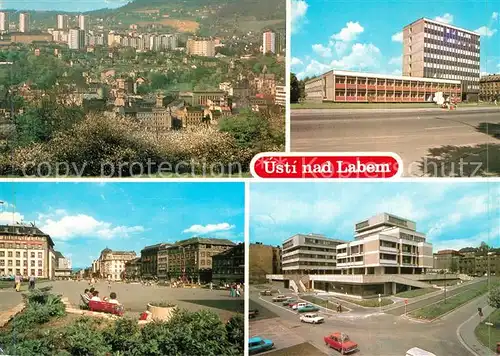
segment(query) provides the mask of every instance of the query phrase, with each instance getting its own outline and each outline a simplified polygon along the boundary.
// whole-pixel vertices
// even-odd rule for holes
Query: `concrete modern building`
[[[284,241],[282,253],[282,268],[283,274],[299,275],[318,274],[331,274],[337,268],[337,262],[336,258],[338,245],[345,243],[345,241],[333,239],[327,237],[323,235],[310,233],[311,234],[297,234]]]
[[[60,30],[67,30],[69,26],[69,15],[59,14],[57,16],[57,29]]]
[[[8,31],[9,30],[8,13],[4,12],[0,12],[0,33],[3,33]]]
[[[458,101],[461,101],[461,88],[460,81],[454,80],[390,75],[345,71],[333,70],[305,83],[306,101],[315,102],[379,102],[394,103],[433,102],[436,92],[442,92],[444,97]]]
[[[123,279],[124,275],[125,267],[125,263],[137,257],[135,251],[114,251],[106,247],[101,253],[97,263],[98,274],[100,278],[104,278],[109,280],[118,281]]]
[[[249,278],[251,282],[259,283],[266,280],[266,275],[273,274],[281,274],[281,246],[275,246],[265,245],[261,243],[249,244]]]
[[[46,278],[51,279],[55,277],[56,257],[54,251],[54,244],[50,236],[46,234],[36,227],[23,225],[0,225],[0,276],[6,276],[21,275],[25,276],[34,275],[39,278]]]
[[[245,243],[241,243],[233,247],[212,257],[212,281],[214,284],[225,283],[244,283],[245,279],[244,275],[245,257]]]
[[[77,17],[78,27],[78,28],[82,30],[86,30],[86,17],[84,15],[80,15]]]
[[[77,50],[83,49],[85,46],[85,31],[80,29],[71,29],[70,31],[69,29],[68,40],[68,45],[70,49]]]
[[[286,106],[286,86],[278,86],[277,84],[276,89],[275,100],[275,104],[281,106]]]
[[[275,33],[271,31],[267,31],[263,33],[262,53],[265,54],[270,53],[275,54],[276,52],[277,43],[276,38],[276,33]]]
[[[441,250],[436,253],[434,253],[433,258],[433,270],[444,270],[448,272],[459,272],[459,261],[462,255],[459,251],[447,249],[448,250]]]
[[[21,12],[19,15],[19,32],[24,33],[30,32],[30,18],[29,14],[25,12]]]
[[[479,98],[482,100],[493,101],[495,100],[500,101],[500,74],[496,74],[492,75],[489,75],[481,77],[479,85],[480,85],[479,94]]]
[[[215,57],[215,41],[208,39],[200,39],[188,38],[186,45],[187,54],[192,55],[208,57]]]
[[[54,253],[56,264],[55,268],[54,277],[57,279],[67,279],[71,277],[72,272],[72,268],[71,261],[70,259],[63,256],[62,253],[58,251],[54,251]]]
[[[459,80],[462,85],[462,100],[477,100],[479,91],[480,69],[480,35],[475,32],[425,18],[422,18],[404,27],[403,32],[403,75],[413,77],[419,77],[454,80]]]

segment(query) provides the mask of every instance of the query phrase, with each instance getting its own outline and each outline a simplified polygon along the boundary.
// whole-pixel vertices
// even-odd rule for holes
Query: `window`
[[[35,252],[31,252],[30,256],[32,257],[30,258],[35,258]]]
[[[35,261],[33,260],[30,261],[31,267],[35,267]]]
[[[13,255],[12,251],[8,251],[8,257],[13,257]]]
[[[38,261],[38,267],[42,267],[42,261]]]
[[[0,257],[5,257],[5,252],[4,251],[0,251]]]
[[[21,255],[20,251],[16,251],[16,258],[20,258],[21,256]]]
[[[20,260],[16,260],[16,266],[18,267],[22,264],[20,263],[21,261]]]
[[[38,252],[38,258],[42,258],[43,254],[42,256],[42,252]]]

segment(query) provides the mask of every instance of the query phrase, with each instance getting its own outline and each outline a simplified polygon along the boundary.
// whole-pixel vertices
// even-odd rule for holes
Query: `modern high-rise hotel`
[[[462,100],[477,100],[479,90],[480,70],[480,35],[471,31],[425,18],[422,18],[404,27],[403,32],[403,76],[458,80],[462,83]]]

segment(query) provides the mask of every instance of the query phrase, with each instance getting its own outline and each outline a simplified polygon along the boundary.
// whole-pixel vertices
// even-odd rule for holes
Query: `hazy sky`
[[[82,12],[105,8],[115,8],[123,5],[130,1],[126,0],[83,0],[79,1],[61,0],[0,0],[0,9],[32,10],[37,10],[48,11],[55,10],[73,12]]]

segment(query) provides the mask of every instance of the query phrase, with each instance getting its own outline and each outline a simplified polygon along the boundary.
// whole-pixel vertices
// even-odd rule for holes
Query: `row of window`
[[[437,45],[432,43],[424,43],[424,47],[443,51],[448,53],[452,55],[460,54],[462,55],[471,57],[480,59],[480,53],[478,52],[474,52],[466,50],[455,48],[450,47],[441,45]]]
[[[5,251],[0,251],[0,257],[4,257],[7,255],[7,257],[11,257],[12,259],[14,252],[12,251],[7,251],[7,253],[6,255]],[[40,259],[44,258],[43,257],[43,252],[38,252],[36,255],[36,252],[31,252],[30,255],[31,258],[36,258],[36,256]],[[15,251],[15,256],[16,258],[20,258],[21,256],[21,251]],[[25,258],[29,257],[28,256],[28,252],[23,250],[22,255]]]
[[[9,275],[11,276],[15,274],[17,275],[21,275],[27,276],[28,274],[28,270],[26,269],[13,269],[9,268],[9,269],[0,270],[0,276]],[[36,276],[43,276],[43,271],[42,269],[34,270],[36,269],[33,269],[29,270],[30,275],[35,275],[36,272]]]
[[[454,29],[450,29],[450,28],[438,25],[432,23],[426,22],[425,24],[425,28],[426,28],[436,31],[452,35],[469,39],[472,39],[472,35],[469,33]]]
[[[13,266],[14,263],[13,260],[0,260],[0,266],[5,266],[5,265],[9,266]],[[26,260],[20,261],[22,260],[16,260],[15,263],[16,266],[21,266],[21,264],[26,267],[28,266],[28,261]],[[31,267],[35,267],[36,265],[36,261],[32,260],[30,262]],[[43,267],[43,262],[40,260],[38,260],[38,267]]]
[[[432,40],[448,42],[460,46],[474,48],[479,51],[480,47],[480,46],[476,44],[468,43],[460,39],[459,39],[448,37],[441,35],[436,35],[428,33],[425,33],[425,38],[434,39]]]
[[[0,249],[4,248],[9,249],[39,249],[43,248],[42,244],[26,244],[14,243],[10,243],[0,242]],[[39,239],[41,238],[36,238]]]
[[[456,62],[472,66],[472,69],[477,69],[478,73],[479,71],[479,61],[477,60],[472,60],[465,58],[454,56],[445,55],[434,53],[432,52],[434,51],[425,51],[424,54],[424,58],[439,59],[439,60],[448,61],[455,64],[455,68],[457,66]]]

